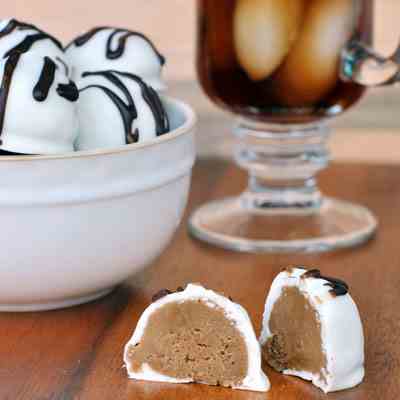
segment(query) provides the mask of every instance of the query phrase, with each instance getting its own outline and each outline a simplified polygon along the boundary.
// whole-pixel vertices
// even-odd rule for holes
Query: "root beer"
[[[355,103],[362,95],[365,89],[354,83],[341,81],[339,74],[340,56],[347,43],[354,37],[370,43],[372,0],[198,0],[198,47],[197,64],[200,81],[209,97],[232,112],[254,119],[271,123],[305,123],[340,114]]]

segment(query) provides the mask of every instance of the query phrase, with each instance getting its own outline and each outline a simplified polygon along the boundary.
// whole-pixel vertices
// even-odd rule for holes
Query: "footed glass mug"
[[[323,251],[360,244],[372,236],[377,226],[377,221],[371,212],[362,206],[322,196],[316,184],[316,174],[328,165],[329,157],[327,142],[330,131],[327,123],[329,119],[341,114],[359,100],[368,86],[391,84],[400,79],[399,66],[400,50],[387,60],[372,50],[373,0],[198,0],[198,42],[197,65],[200,82],[207,95],[216,103],[237,116],[235,161],[250,174],[248,187],[240,196],[211,202],[197,209],[190,218],[189,229],[196,238],[233,250],[258,252],[267,251]]]

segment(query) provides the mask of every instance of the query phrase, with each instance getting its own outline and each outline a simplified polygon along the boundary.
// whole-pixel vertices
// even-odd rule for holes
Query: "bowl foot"
[[[113,291],[115,287],[112,287],[87,295],[65,299],[63,300],[46,302],[32,303],[10,304],[0,303],[0,312],[22,312],[45,311],[52,310],[70,307],[82,304],[96,300],[107,295]]]

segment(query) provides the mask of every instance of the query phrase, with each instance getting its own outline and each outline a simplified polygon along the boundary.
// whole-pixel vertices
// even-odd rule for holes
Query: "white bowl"
[[[110,150],[88,151],[56,156],[36,156],[0,157],[0,311],[21,311],[44,310],[65,307],[89,301],[107,294],[118,284],[153,261],[166,247],[180,222],[187,202],[192,168],[195,159],[194,138],[195,115],[187,105],[172,99],[164,99],[171,122],[172,132],[149,142],[123,146]]]

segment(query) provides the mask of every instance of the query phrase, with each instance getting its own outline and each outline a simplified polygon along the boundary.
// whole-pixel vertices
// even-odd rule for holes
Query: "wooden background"
[[[0,400],[398,400],[400,391],[400,308],[399,239],[400,214],[396,210],[400,201],[399,166],[336,165],[321,175],[322,186],[325,193],[365,204],[377,215],[381,224],[376,240],[360,248],[318,255],[263,255],[239,254],[208,246],[188,237],[185,222],[166,251],[155,263],[133,277],[115,292],[102,300],[70,309],[39,313],[13,314],[0,313]],[[203,385],[177,385],[132,381],[128,379],[122,365],[123,346],[130,337],[140,315],[160,288],[176,288],[190,282],[200,282],[211,288],[224,292],[247,309],[258,334],[260,330],[265,298],[273,278],[284,266],[303,265],[318,267],[327,275],[340,277],[348,282],[351,293],[358,305],[364,325],[366,341],[366,375],[364,383],[356,388],[327,396],[310,384],[296,378],[281,375],[264,366],[273,387],[267,394],[210,387]],[[199,161],[195,170],[188,214],[195,207],[211,199],[238,193],[245,185],[245,174],[219,160]]]

